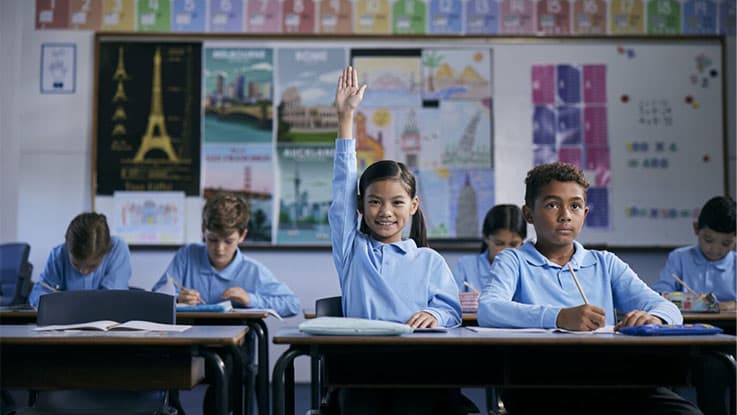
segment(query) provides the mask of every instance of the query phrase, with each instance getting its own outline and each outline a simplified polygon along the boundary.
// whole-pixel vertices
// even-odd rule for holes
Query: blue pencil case
[[[668,325],[663,325],[648,324],[644,325],[627,327],[621,327],[618,331],[623,334],[637,336],[663,336],[686,335],[710,335],[719,334],[723,332],[721,328],[706,324],[690,324]]]

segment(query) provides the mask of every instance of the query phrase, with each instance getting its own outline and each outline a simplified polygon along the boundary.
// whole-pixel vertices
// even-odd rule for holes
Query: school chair
[[[143,320],[173,325],[176,321],[174,297],[165,294],[142,291],[116,290],[82,290],[78,291],[66,291],[47,294],[40,297],[37,318],[38,326],[80,323],[98,320],[111,320],[121,322],[132,320]],[[167,391],[119,391],[45,390],[36,392],[30,407],[18,411],[17,415],[38,414],[80,414],[103,413],[107,414],[174,415],[178,412],[169,405]]]
[[[16,243],[10,243],[0,244],[0,306],[18,305],[27,304],[29,295],[31,288],[31,278],[33,266],[28,260],[30,252],[30,245],[27,243],[20,242]]]

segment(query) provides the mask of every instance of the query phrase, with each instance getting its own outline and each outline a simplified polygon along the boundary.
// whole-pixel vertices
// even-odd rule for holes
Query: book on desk
[[[54,331],[77,330],[110,331],[159,331],[184,332],[192,326],[186,325],[165,324],[147,321],[133,320],[122,323],[110,320],[98,320],[89,322],[81,323],[57,325],[40,326],[33,329],[35,331]]]

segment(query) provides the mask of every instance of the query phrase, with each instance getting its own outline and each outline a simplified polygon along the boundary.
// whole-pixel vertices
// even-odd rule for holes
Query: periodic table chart
[[[725,140],[723,107],[722,46],[718,39],[664,40],[626,39],[604,39],[512,42],[494,45],[495,154],[497,203],[522,203],[525,174],[534,165],[560,160],[581,166],[591,184],[587,200],[590,212],[580,238],[582,242],[612,246],[673,246],[694,243],[692,224],[705,200],[725,192]]]

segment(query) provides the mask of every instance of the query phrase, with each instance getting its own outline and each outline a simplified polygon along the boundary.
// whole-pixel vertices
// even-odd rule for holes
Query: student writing
[[[736,227],[735,200],[728,196],[717,196],[707,201],[702,208],[697,219],[692,225],[697,238],[697,244],[676,249],[669,254],[665,265],[653,289],[662,292],[685,291],[683,285],[677,282],[672,276],[674,274],[681,278],[686,284],[698,293],[714,293],[720,303],[720,309],[734,311],[737,297],[737,265],[735,249]]]
[[[64,243],[53,248],[49,254],[45,268],[34,285],[29,297],[30,304],[37,308],[41,295],[60,290],[128,289],[128,285],[131,275],[130,253],[127,245],[122,239],[110,235],[108,224],[105,215],[93,212],[86,212],[78,215],[70,222],[66,230]]]
[[[527,225],[518,206],[510,204],[500,204],[491,208],[485,216],[482,228],[483,239],[481,245],[480,254],[464,256],[458,259],[454,275],[459,286],[461,302],[465,310],[476,311],[478,303],[479,292],[473,289],[481,290],[488,281],[491,264],[498,253],[507,248],[518,249],[527,236]]]
[[[594,330],[602,326],[615,324],[615,309],[626,314],[617,326],[629,326],[645,324],[682,323],[682,317],[678,309],[647,286],[626,263],[610,252],[585,249],[576,239],[582,228],[589,209],[586,205],[586,193],[589,183],[577,167],[565,163],[553,163],[535,167],[527,173],[523,213],[526,221],[534,226],[538,240],[526,242],[520,250],[505,250],[497,255],[491,268],[490,279],[479,300],[478,320],[481,325],[493,327],[548,328],[558,327],[573,330]],[[674,409],[671,413],[700,413],[694,406],[666,388],[626,389],[615,393],[595,389],[503,390],[503,399],[510,414],[527,413],[591,413],[592,408],[605,408],[623,413],[663,413],[666,407]],[[582,291],[577,288],[573,273],[577,275]],[[584,304],[583,291],[591,304]]]
[[[341,73],[338,82],[335,101],[338,113],[339,128],[334,157],[333,198],[328,214],[331,231],[332,253],[342,291],[344,316],[401,322],[416,327],[455,326],[460,323],[460,307],[457,287],[450,269],[441,255],[427,246],[425,226],[416,191],[415,178],[404,164],[389,160],[379,161],[369,166],[363,173],[357,186],[357,161],[355,140],[351,138],[354,113],[363,97],[367,86],[358,86],[356,70],[348,66]],[[359,414],[376,413],[428,414],[435,413],[449,414],[448,402],[438,398],[451,395],[418,390],[356,389],[343,389],[340,395],[341,413]],[[411,223],[410,239],[402,240],[402,230]]]
[[[180,282],[182,288],[174,287],[178,302],[187,304],[208,303],[216,303],[226,299],[231,300],[234,307],[271,308],[282,316],[291,316],[296,314],[300,307],[299,299],[286,285],[276,279],[269,269],[257,261],[245,255],[238,249],[239,245],[246,238],[249,215],[248,201],[238,195],[222,192],[207,201],[203,209],[202,218],[202,227],[205,243],[195,243],[186,245],[178,250],[161,279],[154,285],[153,290],[158,291],[164,289],[170,277]]]

